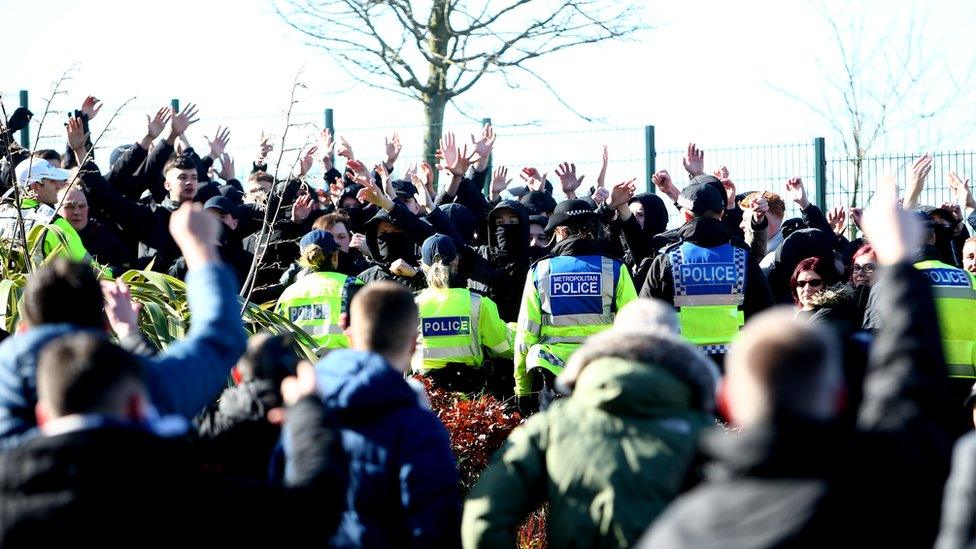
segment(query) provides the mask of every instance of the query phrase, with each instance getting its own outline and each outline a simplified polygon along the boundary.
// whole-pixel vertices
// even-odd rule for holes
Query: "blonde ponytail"
[[[304,266],[315,272],[321,272],[327,265],[327,259],[322,249],[317,245],[312,244],[303,249],[300,259],[300,263]]]
[[[433,265],[429,266],[421,264],[424,273],[428,283],[428,287],[438,289],[450,289],[450,277],[453,271],[452,267],[444,264],[439,261],[435,261]]]

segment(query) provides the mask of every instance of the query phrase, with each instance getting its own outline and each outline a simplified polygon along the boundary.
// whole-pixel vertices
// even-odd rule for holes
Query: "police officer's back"
[[[317,229],[303,236],[300,242],[301,254],[300,263],[305,267],[293,284],[287,287],[278,300],[276,311],[310,335],[318,343],[320,355],[328,350],[349,347],[349,342],[340,324],[342,314],[347,312],[349,303],[355,293],[364,284],[358,278],[335,272],[338,264],[338,246],[330,233]]]
[[[744,242],[735,239],[721,220],[726,204],[720,182],[712,176],[698,176],[682,192],[679,200],[686,222],[678,231],[680,241],[664,249],[652,262],[640,296],[660,299],[674,304],[678,311],[682,336],[712,355],[722,355],[741,327],[750,316],[772,305],[773,301],[765,278]]]
[[[558,204],[546,228],[547,233],[554,234],[557,244],[553,247],[551,255],[539,260],[530,269],[524,288],[515,338],[515,389],[522,409],[529,409],[533,404],[530,397],[536,392],[540,393],[540,405],[544,409],[555,395],[553,380],[562,370],[570,356],[588,336],[601,332],[612,325],[617,310],[636,298],[636,292],[627,269],[620,260],[603,255],[602,247],[598,239],[602,232],[602,226],[597,215],[587,201],[573,199]]]
[[[490,374],[486,365],[485,354],[495,357],[512,358],[511,336],[504,322],[500,319],[497,306],[491,299],[464,287],[464,277],[457,274],[460,256],[451,238],[441,234],[435,234],[424,241],[421,252],[421,267],[429,286],[416,295],[420,321],[420,337],[412,363],[413,371],[429,377],[434,384],[449,390],[472,392],[484,388]]]

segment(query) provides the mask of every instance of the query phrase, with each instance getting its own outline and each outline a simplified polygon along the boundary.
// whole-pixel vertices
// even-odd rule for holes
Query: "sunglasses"
[[[797,288],[803,288],[808,285],[812,288],[818,288],[823,286],[823,280],[819,279],[810,279],[812,280],[797,281]]]
[[[877,267],[875,264],[869,263],[862,266],[857,264],[852,265],[852,272],[856,273],[862,271],[866,274],[871,274],[875,272]]]

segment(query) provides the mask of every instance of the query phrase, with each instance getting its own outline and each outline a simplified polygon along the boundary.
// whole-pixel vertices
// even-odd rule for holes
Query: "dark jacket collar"
[[[836,423],[821,422],[797,417],[782,417],[774,421],[758,424],[740,432],[715,429],[702,439],[702,451],[713,460],[707,471],[709,477],[727,478],[742,477],[777,478],[795,478],[824,477],[835,468],[844,453],[846,438]]]
[[[551,252],[551,256],[576,256],[603,255],[603,249],[600,243],[582,236],[575,235],[569,237],[555,245]]]
[[[690,220],[678,229],[678,235],[682,241],[689,242],[704,247],[712,247],[730,243],[732,237],[725,225],[720,219],[701,217]]]

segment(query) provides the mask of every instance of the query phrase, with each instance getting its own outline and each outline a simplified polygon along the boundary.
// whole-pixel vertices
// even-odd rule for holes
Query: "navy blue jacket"
[[[152,403],[162,415],[181,415],[189,421],[206,407],[224,388],[231,369],[246,348],[246,337],[241,320],[235,274],[224,265],[212,263],[188,273],[187,279],[187,298],[190,308],[192,324],[185,340],[174,343],[155,357],[141,358]],[[76,326],[65,324],[49,324],[35,327],[7,339],[0,346],[0,450],[16,445],[35,432],[36,372],[38,358],[45,344],[57,337],[82,330]]]
[[[330,545],[337,547],[459,547],[461,506],[458,475],[447,432],[436,416],[419,402],[418,396],[402,376],[378,354],[348,350],[336,350],[317,363],[318,387],[326,406],[336,420],[349,469],[346,505],[338,531]]]

